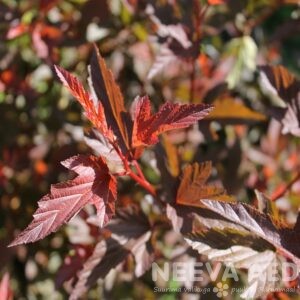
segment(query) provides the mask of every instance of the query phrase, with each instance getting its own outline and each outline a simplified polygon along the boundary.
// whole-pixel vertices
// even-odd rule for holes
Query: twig
[[[143,174],[137,161],[135,159],[133,162],[134,165],[138,173],[139,174],[135,174],[131,168],[130,168],[128,160],[123,154],[115,141],[110,141],[110,142],[121,159],[123,163],[126,172],[125,174],[129,176],[143,187],[152,195],[156,198],[156,192],[154,188],[146,179]]]
[[[190,88],[189,103],[193,103],[194,101],[195,82],[195,77],[196,69],[195,62],[194,58],[191,62],[192,70],[190,76]]]
[[[275,201],[282,197],[283,195],[284,197],[284,194],[288,192],[293,185],[293,184],[299,180],[300,180],[300,172],[299,170],[297,174],[279,193],[276,194],[271,197],[271,201]]]

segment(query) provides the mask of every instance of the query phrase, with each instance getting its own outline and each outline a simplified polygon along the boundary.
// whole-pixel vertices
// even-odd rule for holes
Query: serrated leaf
[[[226,249],[238,245],[252,248],[257,251],[275,250],[284,257],[293,261],[300,268],[300,261],[299,232],[300,216],[298,218],[294,228],[281,224],[277,224],[269,215],[261,213],[251,206],[241,203],[233,203],[211,200],[201,200],[203,207],[196,208],[192,207],[176,205],[167,205],[167,217],[171,220],[173,227],[176,232],[180,232],[189,239],[204,243],[213,248],[220,249]]]
[[[154,114],[151,114],[151,104],[148,97],[140,97],[136,105],[136,109],[134,115],[133,135],[132,140],[133,147],[137,147],[156,144],[158,141],[158,135],[164,132],[174,129],[184,128],[189,126],[204,118],[213,108],[211,105],[205,104],[197,104],[183,105],[167,102],[161,106],[158,112]]]
[[[256,299],[259,297],[265,296],[269,291],[279,286],[280,281],[282,280],[281,275],[281,266],[283,259],[276,254],[276,252],[270,250],[266,250],[262,252],[259,252],[248,247],[240,246],[239,245],[233,246],[227,249],[219,249],[213,248],[206,244],[195,240],[197,239],[194,235],[193,239],[185,238],[185,241],[195,250],[199,252],[199,254],[206,255],[209,260],[221,262],[228,266],[237,268],[238,269],[244,269],[248,270],[248,280],[247,285],[241,296],[243,299]],[[273,276],[278,276],[278,280],[270,280],[270,273]]]
[[[239,203],[228,203],[219,201],[207,200],[202,200],[204,207],[194,208],[167,205],[167,215],[176,231],[183,234],[187,243],[200,253],[208,256],[209,259],[223,262],[229,265],[233,265],[237,268],[248,269],[248,284],[246,289],[242,295],[243,298],[255,298],[264,295],[267,290],[278,286],[281,281],[269,281],[268,278],[270,270],[273,277],[274,266],[276,267],[277,275],[281,276],[279,265],[286,259],[291,259],[298,267],[300,266],[298,241],[299,221],[293,228],[276,226],[271,217],[261,213],[255,209],[247,205]]]
[[[287,227],[279,227],[269,215],[261,213],[254,208],[242,203],[228,203],[219,201],[207,200],[201,200],[205,207],[221,216],[239,228],[241,227],[274,246],[276,249],[286,257],[294,261],[298,265],[300,266],[300,249],[298,241],[299,239],[299,232],[297,232],[297,222],[294,229]]]
[[[63,84],[79,102],[82,106],[88,118],[96,128],[106,136],[112,139],[112,134],[108,128],[105,117],[104,112],[103,106],[102,106],[101,102],[94,103],[94,102],[91,96],[84,88],[77,78],[59,66],[55,66],[56,73]]]
[[[108,239],[107,241],[101,240],[96,246],[92,255],[88,259],[83,266],[83,268],[78,274],[78,280],[69,298],[71,300],[76,300],[80,298],[88,289],[88,288],[94,284],[98,278],[104,278],[108,274],[110,270],[115,268],[126,259],[127,255],[129,255],[129,251],[123,248],[121,244],[117,241],[113,239]],[[98,274],[95,276],[94,274]]]
[[[196,163],[186,166],[183,171],[182,178],[177,191],[176,203],[184,205],[200,207],[203,206],[200,199],[229,200],[233,200],[227,195],[226,196],[226,191],[222,187],[218,187],[213,185],[208,185],[207,181],[211,174],[212,169],[211,162],[205,162],[200,164]]]
[[[116,179],[108,173],[109,171],[103,159],[92,156],[77,155],[62,162],[65,167],[77,173],[79,175],[74,179],[66,182],[53,185],[51,187],[50,193],[43,197],[38,203],[39,207],[33,215],[34,219],[29,225],[9,246],[14,246],[20,244],[25,244],[30,242],[34,242],[43,238],[53,232],[57,231],[62,224],[67,222],[74,216],[87,204],[92,204],[96,207],[99,223],[103,226],[113,216],[115,208],[116,193]]]
[[[113,74],[107,67],[104,60],[95,45],[91,61],[90,70],[91,82],[90,80],[91,88],[95,93],[99,101],[102,103],[107,122],[111,128],[118,141],[118,143],[124,155],[129,151],[131,142],[130,137],[131,139],[132,122],[129,113],[125,110],[123,97],[119,87],[115,81]]]
[[[238,102],[231,98],[222,98],[217,100],[213,102],[214,107],[215,107],[213,111],[208,115],[207,120],[212,120],[221,122],[225,122],[227,124],[241,124],[265,121],[266,117],[262,114],[254,111],[244,105],[240,102]]]

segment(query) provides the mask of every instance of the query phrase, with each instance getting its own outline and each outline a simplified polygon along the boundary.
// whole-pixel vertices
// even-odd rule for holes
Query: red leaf
[[[94,103],[92,98],[88,92],[84,88],[77,78],[62,68],[55,65],[56,72],[63,85],[67,87],[71,93],[80,103],[85,111],[88,118],[97,129],[104,135],[109,139],[112,139],[112,132],[108,128],[105,117],[103,107],[101,102]]]
[[[118,143],[123,153],[126,154],[130,148],[130,139],[132,127],[132,122],[129,113],[125,110],[123,97],[119,87],[115,81],[112,73],[107,67],[104,60],[100,55],[99,51],[95,46],[93,54],[91,61],[90,71],[91,79],[90,84],[96,95],[101,102],[103,106],[106,118],[107,123],[111,126],[113,132],[118,139]]]
[[[135,107],[133,131],[132,143],[134,147],[156,144],[158,141],[158,135],[164,132],[174,129],[185,128],[202,119],[211,111],[213,107],[207,104],[197,104],[183,105],[167,102],[160,107],[159,111],[155,114],[151,114],[151,105],[148,97],[143,97],[138,99]]]
[[[8,273],[5,273],[0,283],[0,299],[3,300],[11,300],[13,299],[13,295],[12,291],[10,287],[10,278]]]
[[[100,224],[103,225],[113,216],[115,210],[116,190],[116,179],[108,173],[108,169],[102,158],[98,158],[94,156],[89,156],[80,155],[69,158],[61,163],[66,167],[79,175],[74,179],[63,183],[52,185],[50,193],[43,197],[38,203],[39,207],[33,216],[34,220],[29,225],[9,246],[13,246],[25,243],[33,242],[41,239],[58,229],[62,224],[67,222],[81,210],[88,203],[95,205],[97,210],[97,214],[100,219]]]

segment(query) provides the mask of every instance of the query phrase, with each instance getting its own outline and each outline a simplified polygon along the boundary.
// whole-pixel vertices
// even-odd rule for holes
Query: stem
[[[193,60],[191,61],[192,71],[190,75],[190,91],[189,102],[192,103],[194,102],[194,98],[195,84],[195,75],[196,71],[195,60]]]
[[[202,33],[202,24],[206,14],[208,7],[207,5],[203,6],[203,8],[201,7],[199,2],[198,0],[194,0],[193,4],[194,8],[194,21],[195,35],[192,43],[196,43],[200,42],[201,37]],[[190,76],[190,89],[189,102],[192,103],[194,102],[195,87],[196,67],[196,62],[197,58],[193,58],[191,61],[191,66],[192,68]]]
[[[139,176],[144,180],[146,180],[142,171],[137,161],[135,160],[134,159],[133,164],[135,167],[137,171]]]
[[[122,153],[115,141],[112,141],[111,143],[121,159],[124,165],[125,170],[127,175],[129,175],[132,179],[138,183],[143,187],[152,195],[155,197],[156,197],[156,192],[154,188],[146,179],[143,174],[137,161],[135,160],[133,160],[133,165],[134,165],[136,169],[138,174],[135,174],[131,168],[130,167],[127,159]]]
[[[284,196],[286,192],[288,192],[295,182],[297,182],[300,178],[300,172],[299,170],[297,174],[279,193],[278,193],[274,195],[271,197],[271,201],[275,201],[277,200],[283,196]]]
[[[156,192],[154,188],[149,182],[144,179],[143,179],[136,174],[129,168],[128,171],[128,175],[134,180],[147,190],[149,193],[155,197],[156,197]]]

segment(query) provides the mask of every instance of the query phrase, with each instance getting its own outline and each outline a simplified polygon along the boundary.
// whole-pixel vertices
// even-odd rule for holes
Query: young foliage
[[[103,147],[97,147],[100,156],[87,156],[79,155],[68,159],[61,163],[67,168],[79,174],[76,178],[65,183],[53,185],[50,192],[38,202],[39,207],[34,214],[34,219],[24,231],[12,242],[10,246],[37,241],[54,232],[63,224],[67,222],[81,210],[86,204],[92,204],[96,207],[99,226],[103,226],[111,219],[115,212],[116,190],[116,177],[112,175],[109,166],[114,161],[122,161],[124,168],[124,172],[148,189],[153,195],[155,192],[140,172],[137,176],[130,168],[129,163],[133,158],[136,147],[155,144],[158,140],[158,135],[171,129],[184,128],[204,118],[211,110],[213,106],[204,104],[192,105],[181,105],[168,102],[163,105],[156,114],[151,116],[151,106],[150,101],[147,97],[139,98],[136,103],[134,121],[131,120],[130,115],[125,109],[122,95],[119,88],[114,79],[111,71],[107,68],[103,59],[95,47],[91,62],[91,78],[90,82],[91,88],[97,99],[93,99],[76,78],[60,67],[55,67],[58,77],[76,99],[81,103],[89,119],[102,135],[98,141]],[[108,152],[113,151],[111,158]]]
[[[187,127],[204,118],[212,109],[212,105],[198,104],[193,104],[185,105],[175,104],[168,102],[162,105],[157,113],[151,115],[151,104],[148,97],[143,97],[136,100],[134,115],[133,136],[132,140],[134,147],[138,147],[143,146],[156,144],[158,141],[158,135],[169,130],[183,128]]]

